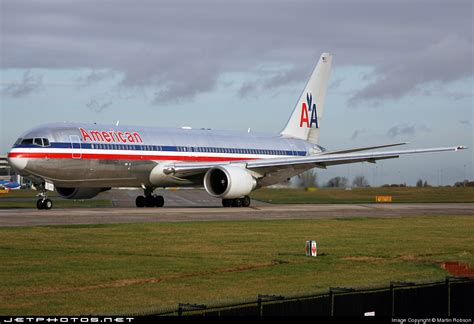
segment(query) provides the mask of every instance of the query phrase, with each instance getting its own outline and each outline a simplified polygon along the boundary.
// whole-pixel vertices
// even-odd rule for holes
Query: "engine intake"
[[[88,188],[68,187],[56,187],[56,190],[58,194],[64,198],[69,199],[88,199],[92,198],[96,196],[101,192],[109,190],[111,188]]]
[[[220,166],[209,169],[204,176],[204,186],[206,190],[211,196],[219,198],[228,199],[240,198],[250,193],[256,186],[256,180],[247,170],[234,166]]]

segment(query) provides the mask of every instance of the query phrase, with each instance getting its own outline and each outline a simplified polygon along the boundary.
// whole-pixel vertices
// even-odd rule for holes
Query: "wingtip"
[[[456,151],[459,150],[469,149],[468,148],[467,146],[457,146],[456,149]]]

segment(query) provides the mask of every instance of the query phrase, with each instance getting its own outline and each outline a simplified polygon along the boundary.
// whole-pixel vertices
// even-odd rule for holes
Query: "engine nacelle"
[[[234,166],[220,166],[209,169],[204,176],[204,186],[207,192],[213,197],[229,199],[240,198],[250,193],[257,186],[256,180],[248,171],[242,168]]]
[[[64,198],[69,199],[88,199],[92,198],[96,196],[101,192],[109,190],[111,188],[87,188],[67,187],[56,187],[56,190],[58,194]]]
[[[169,178],[169,174],[173,172],[172,171],[171,167],[167,166],[164,166],[160,164],[156,166],[152,169],[152,170],[149,177],[149,181],[154,185],[157,186],[161,186],[165,183],[169,182],[170,176]]]

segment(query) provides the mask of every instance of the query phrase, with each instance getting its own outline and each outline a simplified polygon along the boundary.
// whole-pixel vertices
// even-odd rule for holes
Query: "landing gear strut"
[[[38,197],[40,197],[37,201],[36,205],[38,210],[48,210],[52,209],[53,205],[53,204],[52,200],[48,199],[44,183],[37,185],[38,191],[39,189]]]
[[[222,199],[222,205],[225,207],[249,207],[251,203],[251,200],[249,196],[245,196],[241,198],[229,199]]]
[[[150,188],[145,188],[144,191],[145,196],[138,196],[136,199],[136,207],[163,207],[164,205],[164,200],[163,196],[159,195],[154,195],[152,194],[154,189]]]

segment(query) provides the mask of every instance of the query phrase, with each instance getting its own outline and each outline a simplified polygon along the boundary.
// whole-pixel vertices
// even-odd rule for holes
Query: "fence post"
[[[395,288],[399,287],[403,287],[414,286],[417,284],[410,282],[390,282],[391,297],[392,303],[392,317],[396,316],[395,315]]]
[[[329,289],[329,293],[331,301],[331,314],[330,316],[334,317],[334,305],[335,293],[339,293],[352,292],[356,290],[351,288],[330,287]]]
[[[393,300],[395,300],[394,295],[394,285],[391,281],[390,286],[390,292],[391,298],[390,296],[391,304],[391,317],[394,318],[394,305],[395,301]]]
[[[333,317],[334,315],[334,296],[332,288],[330,288],[329,291],[330,303],[331,301],[330,316]]]
[[[445,281],[447,292],[447,316],[448,318],[451,317],[451,299],[450,284],[450,280],[449,276],[447,276]]]
[[[258,300],[257,300],[259,315],[261,318],[263,315],[263,306],[262,302],[266,301],[281,300],[285,299],[285,297],[284,296],[276,295],[258,295]]]

